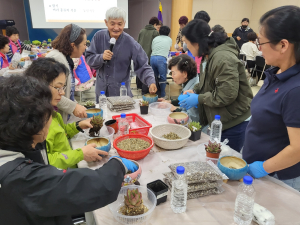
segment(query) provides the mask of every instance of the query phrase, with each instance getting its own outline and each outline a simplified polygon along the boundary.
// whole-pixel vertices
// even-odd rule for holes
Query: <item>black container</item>
[[[191,136],[189,138],[190,140],[195,141],[199,140],[201,138],[201,134],[202,130],[201,129],[195,132],[191,131]]]
[[[167,199],[168,187],[164,182],[158,179],[158,180],[152,182],[147,184],[147,188],[149,188],[155,195],[157,199],[157,205],[159,205],[161,203],[166,202]]]
[[[140,106],[140,110],[141,114],[148,114],[148,110],[149,106]]]
[[[84,105],[85,108],[90,109],[97,107],[95,105],[93,106],[86,106]]]

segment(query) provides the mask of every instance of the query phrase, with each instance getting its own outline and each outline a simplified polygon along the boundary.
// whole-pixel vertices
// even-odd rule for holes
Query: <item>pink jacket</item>
[[[9,63],[7,58],[6,55],[0,52],[0,69],[4,69],[3,68],[9,67]]]
[[[12,53],[15,54],[18,50],[18,48],[16,44],[9,38],[10,42],[9,46],[10,46]],[[22,49],[20,41],[18,39],[17,44],[19,45],[20,53],[21,54],[22,53]]]

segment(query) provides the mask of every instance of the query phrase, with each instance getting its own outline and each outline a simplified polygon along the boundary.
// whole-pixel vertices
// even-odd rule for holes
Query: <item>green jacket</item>
[[[210,125],[214,119],[214,115],[220,115],[223,126],[223,130],[230,128],[239,124],[251,116],[250,108],[250,104],[253,98],[253,94],[246,77],[245,68],[238,58],[239,49],[234,39],[230,37],[225,43],[215,48],[211,49],[208,58],[204,73],[201,74],[199,83],[194,88],[195,93],[199,94],[198,98],[199,102],[198,106],[200,115],[200,122],[203,127],[208,124]],[[201,65],[201,71],[203,71],[202,64]]]
[[[142,47],[146,53],[148,57],[148,60],[150,60],[151,55],[152,51],[151,47],[153,39],[158,36],[160,35],[153,25],[149,24],[147,25],[146,25],[144,29],[141,30],[138,37],[138,41],[137,41]]]
[[[48,135],[46,139],[47,150],[48,158],[50,165],[54,166],[60,169],[77,168],[77,163],[83,160],[83,153],[81,149],[73,150],[70,145],[68,139],[72,138],[75,135],[79,132],[76,128],[75,122],[66,125],[63,121],[61,114],[56,112],[52,118],[52,122],[50,126]]]

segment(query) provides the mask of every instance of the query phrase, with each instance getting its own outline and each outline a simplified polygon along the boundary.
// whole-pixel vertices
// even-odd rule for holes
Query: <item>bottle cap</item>
[[[182,166],[178,166],[176,169],[177,174],[182,175],[180,174],[184,174],[185,170],[186,169]]]
[[[124,113],[122,113],[121,116],[121,118],[126,118],[126,114]]]
[[[251,185],[253,181],[253,178],[250,176],[244,176],[243,180],[244,184],[249,185]]]
[[[125,82],[122,82],[121,85],[125,85]]]
[[[220,120],[220,115],[215,115],[215,119],[218,120]]]
[[[105,91],[101,91],[100,94],[103,95],[105,94]]]

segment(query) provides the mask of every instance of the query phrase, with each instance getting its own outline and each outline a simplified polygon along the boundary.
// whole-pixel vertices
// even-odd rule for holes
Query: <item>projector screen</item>
[[[92,29],[106,28],[104,20],[106,11],[112,7],[118,7],[123,8],[126,12],[127,17],[126,22],[125,28],[128,28],[128,0],[29,0],[30,6],[31,16],[33,28],[62,28],[71,23],[75,23],[83,28],[94,28]]]

